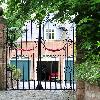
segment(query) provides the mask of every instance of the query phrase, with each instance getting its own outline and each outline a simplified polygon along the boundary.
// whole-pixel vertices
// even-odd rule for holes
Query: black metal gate
[[[20,89],[24,90],[28,89],[29,90],[33,89],[34,90],[41,90],[39,89],[50,90],[73,90],[75,89],[74,70],[74,29],[75,31],[73,24],[70,28],[70,32],[71,34],[69,38],[68,33],[68,29],[67,29],[64,27],[59,27],[59,28],[59,32],[63,32],[61,33],[59,33],[61,37],[59,39],[55,38],[57,34],[57,32],[55,35],[55,27],[57,30],[58,28],[58,27],[56,28],[56,25],[53,24],[53,26],[52,26],[50,22],[48,21],[45,23],[39,23],[39,27],[36,28],[40,31],[38,31],[38,34],[33,32],[34,31],[33,24],[34,23],[32,20],[28,22],[23,33],[24,35],[16,40],[15,43],[9,43],[8,45],[9,40],[9,28],[7,31],[7,37],[8,37],[7,41],[8,47],[7,45],[7,49],[6,56],[7,54],[6,61],[6,66],[7,64],[6,70],[7,68],[6,74],[7,78],[6,79],[6,85],[7,89],[22,90]],[[48,28],[45,27],[46,23],[48,24]],[[52,27],[52,29],[50,29],[50,24]],[[34,36],[37,35],[37,38]],[[54,28],[53,30],[53,27],[54,25]]]

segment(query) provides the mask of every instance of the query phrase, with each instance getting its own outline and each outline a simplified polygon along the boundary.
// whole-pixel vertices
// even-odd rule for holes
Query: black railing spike
[[[30,90],[30,59],[28,55],[28,84]]]
[[[23,80],[22,78],[23,82],[23,91],[24,89],[24,64],[23,67]]]
[[[62,75],[61,72],[61,55],[60,58],[60,87],[62,90],[61,79],[62,78],[61,75]]]
[[[36,88],[36,89],[40,89],[38,90],[43,89],[42,85],[41,84],[41,69],[42,71],[41,66],[41,22],[39,22],[39,30],[38,43],[38,62],[39,62],[37,66],[37,70],[38,68],[37,72],[39,79],[38,80],[38,84]]]
[[[27,35],[28,35],[27,31],[28,33],[27,26],[26,24],[26,30],[25,28],[26,36],[26,49],[27,47],[27,41],[28,43],[27,39]]]
[[[67,55],[66,54],[66,50],[67,50],[65,46],[65,80],[64,78],[65,82],[65,86],[66,84],[67,79],[66,81],[67,77],[66,73],[67,75],[66,71],[66,68],[68,64],[68,61],[66,66],[66,59]],[[67,58],[67,60],[68,60],[68,59]]]
[[[73,80],[73,91],[74,89],[74,80],[75,82],[74,77],[74,26],[73,28],[73,78],[72,76]]]
[[[32,25],[33,21],[31,19],[31,40],[32,38],[32,33],[33,31],[32,30],[33,26]]]
[[[56,73],[57,75],[56,70],[56,64],[55,64],[54,68],[55,76],[54,74],[55,80],[54,78],[55,84],[55,89],[57,89],[57,84],[56,75],[57,77]],[[56,61],[56,54],[55,56],[55,63]],[[57,65],[57,67],[58,67],[58,66]]]
[[[21,39],[21,57],[22,55],[22,37]]]

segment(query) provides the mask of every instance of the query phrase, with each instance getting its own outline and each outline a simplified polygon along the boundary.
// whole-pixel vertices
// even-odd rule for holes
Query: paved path
[[[50,90],[52,91],[48,90],[25,90],[27,91],[23,90],[12,90],[8,91],[0,91],[0,100],[76,100],[75,97],[75,92],[70,91],[66,90]]]

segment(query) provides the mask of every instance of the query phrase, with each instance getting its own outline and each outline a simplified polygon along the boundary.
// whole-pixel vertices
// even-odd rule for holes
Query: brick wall
[[[92,84],[92,85],[86,82],[82,81],[79,81],[78,79],[76,86],[77,86],[76,89],[76,96],[77,100],[100,100],[100,86],[97,86]]]
[[[4,19],[1,15],[0,18],[0,90],[2,90],[6,89],[6,43],[5,45],[6,41],[6,35],[4,31],[5,27],[5,23],[4,25],[5,21]]]
[[[100,100],[100,87],[95,85],[91,85],[87,83],[85,85],[85,100]]]

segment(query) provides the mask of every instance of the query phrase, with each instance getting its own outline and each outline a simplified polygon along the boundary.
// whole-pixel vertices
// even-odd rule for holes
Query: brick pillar
[[[5,38],[6,34],[4,31],[5,27],[6,27],[5,23],[5,19],[2,17],[3,11],[1,7],[0,8],[0,90],[5,90],[6,88],[6,36]]]
[[[78,80],[76,86],[76,96],[77,100],[85,100],[85,82],[81,80]]]

